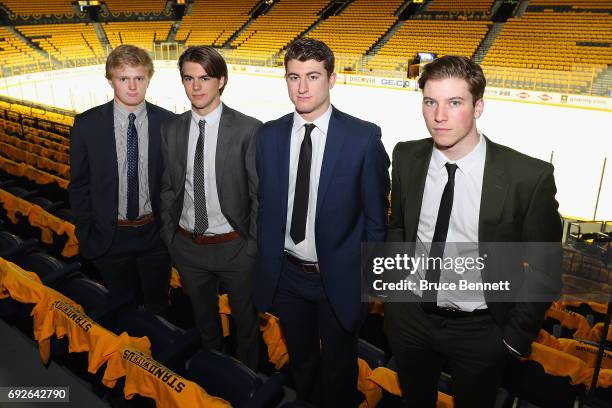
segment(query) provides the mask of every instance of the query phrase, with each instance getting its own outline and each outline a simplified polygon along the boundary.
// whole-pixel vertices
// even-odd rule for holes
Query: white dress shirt
[[[222,114],[223,104],[220,105],[208,114],[202,117],[192,110],[191,112],[192,118],[190,122],[184,198],[183,207],[179,224],[184,229],[190,231],[194,230],[195,221],[193,175],[195,151],[199,134],[199,120],[205,120],[204,157],[204,182],[208,220],[208,228],[205,234],[210,235],[227,233],[234,230],[222,213],[217,188],[215,162],[220,119]]]
[[[286,230],[285,239],[285,249],[294,256],[302,260],[312,262],[318,262],[318,258],[315,243],[315,226],[317,195],[329,123],[332,110],[331,104],[326,112],[312,122],[305,121],[298,113],[294,113],[291,135],[290,150],[289,175]],[[296,246],[290,235],[291,222],[293,213],[294,198],[299,157],[302,142],[305,135],[305,127],[306,123],[312,123],[316,126],[311,133],[312,147],[312,153],[310,175],[310,182],[308,206],[305,235],[305,239]]]
[[[459,160],[455,161],[449,160],[443,152],[434,147],[427,174],[422,203],[417,235],[417,239],[427,246],[432,241],[443,191],[448,179],[448,173],[445,167],[446,162],[457,164],[458,168],[455,174],[455,181],[453,203],[444,253],[444,257],[468,257],[475,258],[479,256],[478,247],[478,233],[480,206],[486,154],[486,142],[484,137],[479,134],[479,142],[471,152]],[[471,291],[457,291],[438,291],[438,306],[459,309],[470,312],[476,309],[482,309],[487,308],[483,292]],[[441,269],[440,283],[454,282],[458,285],[461,279],[476,283],[482,282],[481,272],[477,269],[468,270],[460,275],[451,270]],[[420,273],[424,279],[426,270],[422,269]]]

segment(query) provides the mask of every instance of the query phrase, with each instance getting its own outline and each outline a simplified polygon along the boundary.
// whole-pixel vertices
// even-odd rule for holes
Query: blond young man
[[[152,60],[146,51],[131,45],[121,45],[110,53],[106,62],[106,77],[114,92],[114,100],[77,115],[72,129],[70,154],[71,178],[69,189],[70,204],[75,217],[76,231],[82,257],[91,260],[99,271],[103,281],[114,297],[131,294],[142,300],[146,309],[161,315],[167,314],[167,295],[170,271],[170,257],[159,235],[160,221],[159,189],[161,174],[160,123],[174,115],[170,112],[145,101],[146,91],[154,72]]]

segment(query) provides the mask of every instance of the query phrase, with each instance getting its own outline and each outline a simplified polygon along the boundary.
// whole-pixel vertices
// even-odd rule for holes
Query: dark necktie
[[[445,246],[453,203],[455,174],[458,167],[456,164],[446,163],[445,166],[448,173],[448,180],[443,191],[439,209],[434,233],[429,254],[429,258],[442,258]],[[428,290],[423,292],[423,309],[428,312],[433,311],[437,303],[437,290]],[[427,269],[426,280],[430,283],[438,283],[440,279],[440,262],[432,262],[434,267]]]
[[[296,179],[290,235],[295,244],[298,244],[305,239],[305,233],[307,217],[309,197],[310,175],[312,152],[312,145],[311,134],[316,125],[313,124],[305,124],[305,134],[301,145]]]
[[[201,120],[198,122],[199,128],[199,134],[196,146],[194,161],[193,179],[194,199],[194,213],[195,215],[194,234],[203,234],[208,228],[208,217],[207,213],[205,189],[204,182],[205,178],[204,173],[204,152],[205,130],[205,120]]]
[[[127,130],[127,213],[126,215],[128,220],[132,221],[138,218],[139,214],[139,183],[138,166],[139,160],[138,137],[137,131],[135,125],[135,114],[131,112],[128,116],[129,122]]]

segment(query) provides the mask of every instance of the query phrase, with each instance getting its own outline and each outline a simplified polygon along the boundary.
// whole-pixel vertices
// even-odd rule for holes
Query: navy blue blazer
[[[91,259],[104,255],[110,247],[117,227],[118,201],[118,169],[114,128],[113,100],[107,103],[90,109],[76,116],[71,134],[70,161],[71,180],[69,186],[69,196],[71,208],[75,217],[75,230],[79,243],[80,252],[83,257]],[[160,123],[175,115],[171,112],[147,102],[146,104],[149,136],[148,153],[149,186],[152,206],[157,224],[161,225],[159,217],[160,213],[160,183],[162,171],[162,162],[160,152]]]
[[[390,162],[381,140],[381,131],[379,127],[332,108],[317,195],[315,238],[320,271],[326,294],[339,321],[347,330],[356,331],[365,317],[366,304],[361,302],[361,278],[360,265],[361,243],[367,241],[371,242],[384,241],[388,206],[389,180],[388,169]],[[256,164],[259,177],[257,231],[258,253],[256,273],[254,280],[254,302],[259,311],[264,312],[269,310],[272,304],[283,265],[287,213],[290,143],[293,117],[292,113],[273,121],[268,122],[259,129],[257,136]]]

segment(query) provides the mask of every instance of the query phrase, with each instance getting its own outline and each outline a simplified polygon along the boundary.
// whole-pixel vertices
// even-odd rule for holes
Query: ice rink
[[[565,216],[602,220],[612,220],[612,112],[486,99],[484,112],[478,122],[478,129],[494,141],[509,146],[519,151],[554,164],[561,214]],[[339,109],[377,124],[382,127],[383,141],[389,154],[398,141],[419,139],[429,137],[421,113],[421,93],[404,89],[391,89],[339,84],[332,91],[332,103]],[[103,67],[98,66],[0,79],[0,94],[64,108],[79,112],[112,99],[112,90],[104,77]],[[288,98],[283,78],[259,76],[231,72],[222,100],[228,105],[263,121],[271,120],[292,111],[292,105]],[[177,68],[158,67],[150,86],[147,100],[178,113],[188,110],[190,104],[184,94]],[[600,182],[601,189],[597,213],[595,209]],[[608,161],[601,181],[606,157]]]

